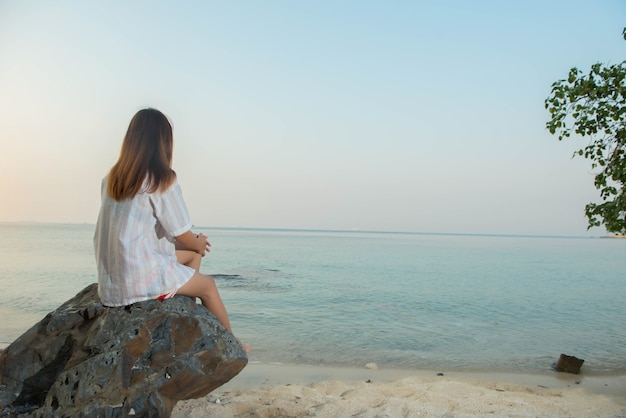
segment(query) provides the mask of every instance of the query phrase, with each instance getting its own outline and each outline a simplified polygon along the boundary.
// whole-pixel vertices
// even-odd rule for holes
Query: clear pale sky
[[[0,221],[95,223],[98,214],[100,181],[117,158],[128,123],[135,112],[144,107],[157,107],[172,119],[175,138],[174,164],[194,224],[203,226],[381,230],[425,232],[564,235],[603,235],[604,229],[586,230],[585,203],[599,200],[588,161],[570,157],[586,140],[558,141],[544,129],[549,115],[543,106],[553,81],[564,78],[573,65],[586,71],[594,62],[619,63],[625,59],[626,43],[620,34],[626,23],[626,3],[620,0],[582,1],[276,1],[0,1]]]

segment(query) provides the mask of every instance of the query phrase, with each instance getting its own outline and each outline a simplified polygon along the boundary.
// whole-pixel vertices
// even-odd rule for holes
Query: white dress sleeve
[[[157,192],[150,195],[150,199],[157,222],[156,228],[157,236],[161,237],[165,237],[168,241],[173,242],[175,237],[180,235],[190,230],[192,225],[179,183],[175,180],[173,184],[164,192]]]

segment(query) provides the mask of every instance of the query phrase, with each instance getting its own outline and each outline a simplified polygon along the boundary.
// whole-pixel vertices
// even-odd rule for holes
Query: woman
[[[200,298],[203,305],[213,314],[228,331],[232,332],[227,313],[213,278],[199,273],[200,260],[211,247],[205,235],[192,233],[190,219],[175,173],[172,169],[173,137],[171,124],[164,114],[154,109],[142,109],[133,117],[123,142],[119,159],[102,182],[102,200],[94,238],[95,253],[98,269],[98,292],[104,306],[125,306],[142,300],[170,298],[177,294]]]

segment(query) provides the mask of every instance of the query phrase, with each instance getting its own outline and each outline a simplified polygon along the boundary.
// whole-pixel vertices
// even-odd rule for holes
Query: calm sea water
[[[254,346],[250,361],[355,366],[373,362],[380,366],[419,369],[524,371],[533,372],[548,371],[561,352],[585,359],[584,371],[588,374],[626,374],[626,239],[417,234],[196,228],[210,236],[214,251],[203,260],[203,272],[215,275],[237,336]],[[97,281],[92,247],[93,225],[28,224],[0,224],[0,343],[7,344],[90,283]]]

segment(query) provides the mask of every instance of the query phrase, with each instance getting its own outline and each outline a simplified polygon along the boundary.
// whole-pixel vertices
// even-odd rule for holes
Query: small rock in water
[[[378,370],[378,367],[376,363],[367,363],[365,366],[366,369],[373,370]]]
[[[580,374],[580,369],[584,362],[585,361],[574,356],[570,356],[565,354],[561,354],[557,362],[551,366],[558,372],[563,372],[575,374]]]
[[[438,375],[436,376],[444,376],[444,373],[440,372],[436,374]]]

